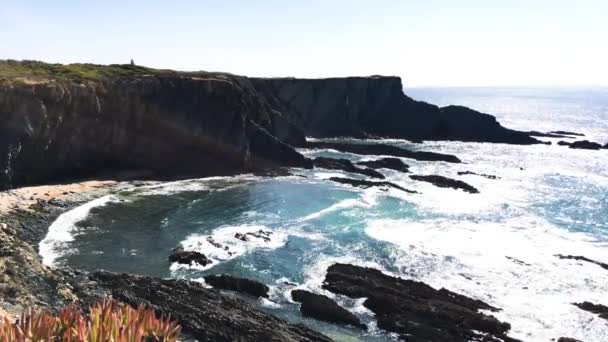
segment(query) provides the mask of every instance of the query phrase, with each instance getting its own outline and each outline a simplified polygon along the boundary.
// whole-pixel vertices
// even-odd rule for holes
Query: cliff
[[[118,176],[130,174],[158,177],[231,175],[237,173],[272,169],[278,166],[305,166],[307,161],[289,146],[276,138],[274,134],[295,145],[304,141],[303,134],[269,106],[263,97],[258,95],[247,78],[220,74],[186,74],[164,73],[150,74],[146,68],[132,74],[97,77],[58,77],[57,73],[29,75],[0,82],[0,189],[22,185],[58,181],[68,178],[99,176]]]
[[[539,142],[526,133],[507,129],[501,126],[493,116],[475,111],[465,107],[453,106],[442,108],[427,103],[414,100],[404,94],[401,79],[397,77],[372,76],[366,77],[333,78],[329,79],[259,78],[251,80],[256,88],[265,95],[271,105],[304,130],[306,135],[320,138],[340,136],[367,137],[372,136],[399,138],[414,140],[450,140],[523,144],[530,144]]]

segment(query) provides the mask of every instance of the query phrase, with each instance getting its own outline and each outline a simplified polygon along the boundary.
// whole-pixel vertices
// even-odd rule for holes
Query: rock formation
[[[290,293],[294,301],[301,303],[300,310],[303,316],[309,317],[332,323],[348,325],[366,329],[366,327],[356,316],[337,304],[334,300],[326,296],[303,290],[294,290]]]
[[[192,251],[186,251],[182,248],[174,248],[168,258],[169,262],[175,262],[179,264],[183,264],[192,266],[194,264],[198,264],[202,266],[205,266],[213,262],[203,254],[198,252]]]
[[[404,163],[398,158],[380,158],[382,159],[375,160],[358,162],[357,165],[362,165],[370,168],[377,169],[383,168],[390,169],[406,173],[409,172],[409,165]]]
[[[328,179],[338,183],[364,188],[375,187],[391,187],[405,192],[414,194],[418,192],[409,190],[398,185],[394,183],[386,181],[371,181],[354,179],[348,178],[336,177],[332,177]]]
[[[352,162],[346,159],[341,159],[322,157],[318,157],[313,160],[313,164],[315,168],[320,168],[336,170],[340,170],[352,173],[356,173],[374,178],[382,179],[386,178],[382,174],[375,170],[370,168],[360,168],[353,165]]]
[[[569,144],[569,148],[578,149],[583,149],[598,150],[602,148],[602,145],[598,143],[589,141],[587,140],[584,140],[580,141],[576,141]]]
[[[479,193],[478,189],[462,181],[436,175],[411,175],[410,178],[419,181],[428,182],[438,187],[449,188],[460,189],[466,192],[473,193]]]

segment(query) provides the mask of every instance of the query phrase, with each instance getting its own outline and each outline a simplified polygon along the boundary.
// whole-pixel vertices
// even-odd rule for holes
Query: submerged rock
[[[227,275],[209,275],[204,277],[206,283],[215,288],[247,294],[256,297],[261,297],[268,298],[269,287],[257,281],[244,278],[239,278]]]
[[[470,171],[460,171],[456,173],[459,175],[475,175],[495,180],[500,178],[494,175],[477,173]]]
[[[306,148],[329,149],[339,150],[337,151],[365,155],[385,155],[413,159],[423,161],[441,161],[453,163],[460,163],[461,161],[456,156],[432,152],[418,151],[412,151],[391,145],[381,144],[353,144],[347,143],[325,142],[316,141],[314,142],[307,142]]]
[[[572,304],[576,306],[582,310],[590,312],[596,314],[601,318],[607,320],[608,320],[608,307],[604,305],[600,304],[594,304],[590,302],[586,302],[578,303],[574,303]]]
[[[313,330],[302,325],[294,325],[264,312],[241,300],[228,297],[213,289],[207,289],[198,283],[182,280],[164,279],[106,272],[97,272],[90,275],[91,280],[98,282],[100,286],[108,290],[113,297],[132,306],[143,304],[153,307],[158,313],[170,314],[172,319],[177,320],[186,334],[200,341],[288,341],[309,342],[316,341],[328,342],[332,340]]]
[[[573,143],[564,141],[559,141],[557,144],[557,145],[562,146],[569,146]]]
[[[355,173],[365,175],[374,178],[385,179],[384,175],[370,168],[359,168],[352,164],[351,160],[345,159],[341,159],[322,157],[318,157],[313,160],[313,164],[315,168],[322,168],[336,170],[340,170],[352,173]]]
[[[598,150],[602,148],[602,144],[601,146],[600,144],[595,142],[591,142],[587,140],[584,140],[580,141],[576,141],[570,144],[569,147],[575,149],[585,149]]]
[[[363,305],[376,314],[379,328],[398,334],[405,341],[441,341],[464,342],[474,340],[493,341],[517,341],[506,335],[510,328],[510,324],[500,321],[494,317],[480,312],[478,310],[499,311],[499,309],[480,301],[443,289],[437,290],[421,282],[392,277],[374,269],[345,264],[334,264],[328,268],[323,288],[337,294],[341,294],[353,298],[366,298]]]
[[[565,255],[559,254],[555,255],[555,256],[561,259],[567,259],[574,260],[583,261],[595,264],[603,268],[604,269],[608,270],[608,264],[593,260],[583,256]]]
[[[383,168],[390,169],[406,173],[409,172],[409,165],[405,164],[401,159],[397,158],[383,158],[378,160],[366,161],[358,162],[357,165],[362,165],[371,168],[376,169]]]
[[[358,318],[350,312],[337,304],[334,300],[326,296],[303,290],[294,290],[290,293],[294,301],[301,303],[300,310],[303,316],[309,317],[328,322],[333,323],[349,325],[361,328],[366,330],[366,325],[362,324]]]
[[[370,181],[362,180],[347,178],[336,177],[332,177],[328,179],[338,183],[344,184],[348,184],[353,186],[365,188],[374,187],[392,187],[405,192],[413,194],[418,193],[418,192],[404,188],[394,183],[386,181]]]
[[[184,264],[192,266],[195,262],[196,263],[202,266],[205,266],[212,263],[212,260],[208,259],[204,254],[194,251],[185,251],[183,248],[179,247],[174,249],[173,250],[168,258],[170,262],[175,262],[179,264]]]
[[[548,133],[553,134],[557,134],[573,136],[585,136],[585,134],[581,133],[573,132],[569,131],[565,131],[560,130],[556,131],[551,131]]]
[[[479,191],[474,187],[462,181],[436,175],[411,175],[410,178],[414,180],[432,183],[434,185],[438,187],[448,188],[461,189],[467,192],[472,193],[479,193]]]

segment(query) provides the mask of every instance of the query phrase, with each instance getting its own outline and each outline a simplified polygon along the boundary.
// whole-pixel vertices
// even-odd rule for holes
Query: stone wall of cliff
[[[526,133],[510,130],[503,127],[491,115],[480,113],[464,107],[453,106],[442,108],[427,103],[414,100],[404,94],[401,79],[397,77],[374,76],[324,79],[260,78],[251,80],[256,88],[267,97],[270,104],[288,119],[304,130],[307,135],[314,137],[352,136],[357,137],[375,136],[401,138],[416,140],[450,140],[528,144],[538,142]]]
[[[104,175],[114,176],[126,171],[159,177],[228,175],[242,172],[263,170],[279,166],[302,166],[306,162],[303,157],[273,135],[277,134],[292,144],[302,144],[304,135],[267,104],[265,99],[257,94],[247,78],[220,75],[202,77],[170,76],[156,77],[119,77],[94,81],[53,81],[4,83],[0,87],[0,189],[22,185],[58,181],[68,178],[89,177]]]

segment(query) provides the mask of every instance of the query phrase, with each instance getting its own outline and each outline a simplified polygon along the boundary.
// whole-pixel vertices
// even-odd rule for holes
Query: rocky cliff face
[[[290,78],[268,79],[253,79],[254,86],[266,96],[270,104],[309,135],[315,137],[351,136],[358,137],[376,136],[402,138],[416,140],[450,140],[528,144],[538,142],[526,133],[510,130],[503,127],[491,115],[480,113],[465,107],[453,106],[442,108],[427,103],[414,100],[404,94],[400,77],[359,77],[324,79],[296,79]]]
[[[95,81],[55,81],[6,83],[0,86],[0,188],[61,180],[67,177],[96,176],[103,174],[113,176],[125,171],[158,177],[227,175],[241,172],[262,170],[279,166],[303,166],[306,160],[286,144],[277,139],[274,134],[293,144],[301,144],[304,140],[303,134],[268,105],[263,97],[259,96],[246,78],[218,75],[200,77],[173,76],[119,77]]]

